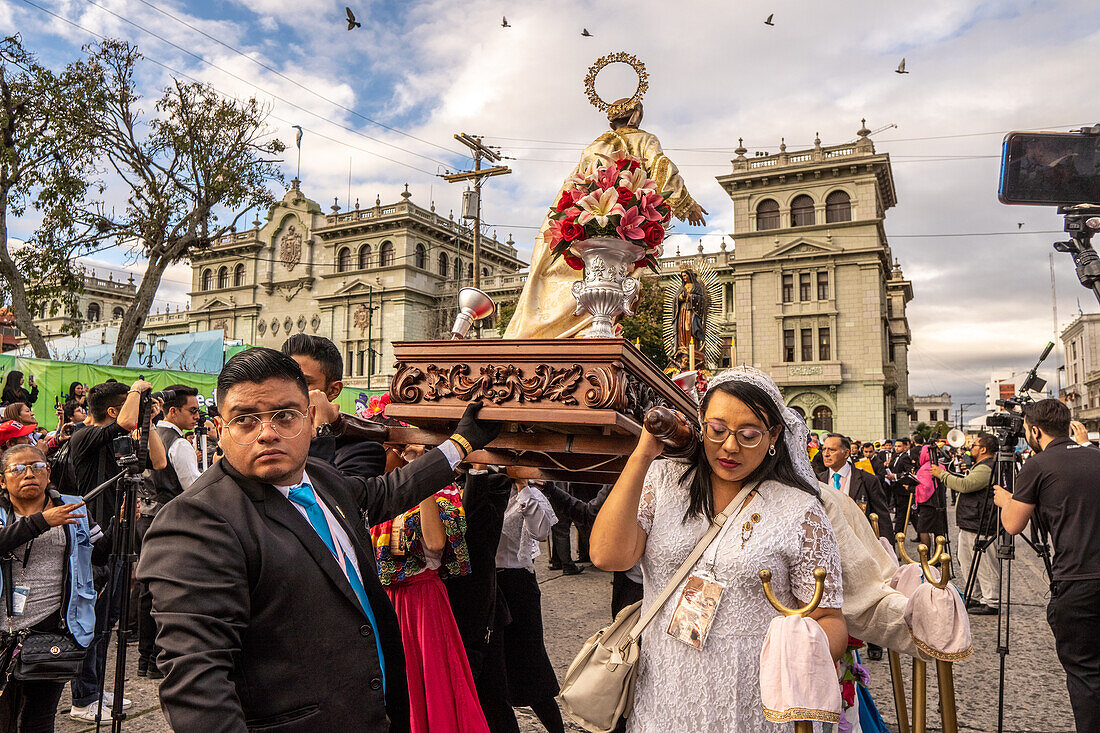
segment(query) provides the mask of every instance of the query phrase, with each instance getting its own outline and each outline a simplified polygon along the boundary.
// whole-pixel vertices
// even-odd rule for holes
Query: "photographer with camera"
[[[1008,534],[1020,534],[1030,521],[1037,521],[1040,528],[1048,531],[1054,548],[1051,598],[1047,611],[1047,618],[1055,638],[1058,655],[1067,675],[1067,686],[1078,733],[1100,733],[1100,634],[1095,633],[1100,626],[1100,451],[1075,444],[1069,436],[1071,418],[1069,408],[1056,399],[1045,399],[1023,406],[1023,433],[1035,455],[1024,464],[1015,480],[1014,493],[995,485],[995,503],[1001,510],[1001,523]]]
[[[980,537],[988,537],[997,534],[995,513],[989,503],[989,493],[993,484],[993,465],[998,449],[998,439],[990,433],[982,433],[975,437],[970,454],[975,463],[966,476],[953,475],[939,465],[931,465],[931,473],[947,488],[960,494],[956,505],[956,521],[959,531],[957,544],[960,567],[969,568],[973,562],[975,546]],[[968,607],[970,613],[976,615],[995,615],[999,606],[1000,580],[999,564],[993,552],[979,561],[976,582]]]
[[[151,391],[153,386],[140,378],[129,389],[120,382],[108,382],[94,386],[87,395],[91,420],[70,439],[70,455],[76,477],[78,495],[84,495],[123,471],[115,450],[115,439],[129,435],[138,428],[142,393]],[[118,619],[123,584],[116,582],[113,598],[103,590],[110,585],[109,581],[101,585],[96,603],[97,629],[80,677],[72,682],[72,708],[69,716],[77,720],[94,721],[101,687],[99,672],[101,661],[106,654],[110,629]],[[90,507],[91,514],[109,528],[117,523],[119,509],[115,490],[112,486],[95,498]],[[164,449],[156,430],[151,430],[149,436],[149,468],[162,469],[168,465]],[[103,707],[105,712],[112,704],[110,693],[104,692]],[[153,400],[153,418],[159,411],[159,400]]]

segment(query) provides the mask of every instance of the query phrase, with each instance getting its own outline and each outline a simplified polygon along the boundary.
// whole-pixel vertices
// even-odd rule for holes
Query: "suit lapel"
[[[274,522],[281,525],[294,534],[319,567],[348,600],[365,615],[358,599],[332,553],[306,518],[273,486],[244,476],[224,458],[212,470],[221,470],[234,480],[245,494],[254,502],[262,505],[264,514]],[[331,498],[326,503],[332,508]],[[349,534],[354,545],[354,535]],[[340,512],[334,512],[338,518]]]

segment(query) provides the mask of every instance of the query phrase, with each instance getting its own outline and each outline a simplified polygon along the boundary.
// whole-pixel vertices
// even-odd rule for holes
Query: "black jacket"
[[[865,471],[850,464],[851,470],[848,495],[856,502],[865,505],[865,514],[878,514],[879,535],[891,539],[891,529],[890,514],[884,490],[880,481],[876,477]],[[826,470],[817,474],[821,482],[833,488],[829,481],[830,471]]]
[[[360,510],[377,520],[399,515],[453,481],[453,470],[437,448],[405,467],[373,479],[344,476],[325,463],[310,458],[305,467],[318,496],[340,521],[355,548],[362,580],[377,623],[386,664],[385,694],[373,631],[347,579],[322,540],[295,507],[272,486],[244,477],[223,458],[158,513],[144,539],[137,578],[149,584],[158,631],[159,665],[168,672],[159,692],[165,715],[174,730],[213,733],[261,730],[266,732],[399,731],[408,730],[408,698],[402,642],[396,616],[377,576],[373,549],[360,518]]]
[[[974,466],[968,477],[979,476],[975,472],[978,466],[985,465],[990,469],[989,482],[981,481],[986,485],[978,491],[959,493],[956,505],[956,522],[959,529],[982,534],[994,534],[997,529],[996,523],[997,513],[990,494],[994,476],[992,459],[985,459]],[[942,482],[949,488],[959,488],[967,480],[948,477]],[[983,508],[985,512],[985,523],[982,522]]]
[[[1,400],[5,405],[20,402],[24,403],[31,407],[36,401],[39,393],[39,388],[36,383],[29,392],[24,387],[12,387],[4,389]]]

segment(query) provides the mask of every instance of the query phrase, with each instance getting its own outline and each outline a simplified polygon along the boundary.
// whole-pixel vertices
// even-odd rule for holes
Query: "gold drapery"
[[[544,239],[550,220],[547,215],[535,240],[529,274],[504,337],[514,339],[575,337],[581,335],[591,323],[591,315],[573,316],[576,303],[571,291],[571,283],[581,278],[581,273],[572,269],[560,258],[553,262],[549,244]],[[621,151],[639,159],[656,183],[658,192],[670,191],[668,202],[675,217],[684,220],[695,203],[688,192],[675,164],[665,156],[656,135],[634,128],[618,128],[604,133],[585,149],[578,164],[571,175],[582,174],[594,162],[599,161],[597,154],[607,155]],[[553,201],[557,201],[564,186],[564,181]]]

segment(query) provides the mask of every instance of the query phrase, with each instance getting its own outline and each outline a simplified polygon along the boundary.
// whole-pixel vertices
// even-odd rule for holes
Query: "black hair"
[[[170,408],[174,407],[179,410],[183,409],[189,397],[197,397],[198,391],[196,388],[181,384],[177,384],[166,387],[164,391],[171,391],[175,393],[175,399],[169,401],[165,401],[163,405],[163,411],[165,415]]]
[[[88,391],[87,402],[88,409],[94,420],[101,421],[107,418],[109,407],[120,407],[125,402],[128,390],[125,384],[109,381],[94,386]]]
[[[243,383],[257,383],[272,379],[282,379],[293,382],[300,387],[302,393],[308,397],[308,384],[300,366],[289,356],[279,351],[264,347],[253,347],[234,356],[227,362],[219,373],[216,386],[216,400],[219,405],[223,405],[227,393],[233,386]]]
[[[689,504],[684,516],[684,522],[693,517],[705,517],[711,520],[717,513],[714,504],[711,483],[711,469],[705,453],[703,442],[699,441],[692,464],[686,468],[680,478],[681,482],[689,482]],[[785,427],[782,417],[771,396],[763,389],[751,383],[738,381],[728,381],[709,389],[701,402],[701,413],[705,415],[710,400],[716,392],[720,391],[741,400],[768,428]],[[782,433],[775,443],[775,454],[766,453],[762,462],[751,474],[744,479],[743,483],[771,480],[798,488],[818,498],[818,489],[797,473]]]
[[[907,445],[910,444],[910,439],[903,437],[902,437],[895,440],[895,443],[899,443]]]
[[[914,433],[912,439],[912,443],[918,446],[923,446],[926,442],[924,436],[918,433]]]
[[[1050,398],[1026,404],[1023,409],[1023,415],[1028,424],[1033,427],[1037,427],[1044,433],[1052,438],[1063,438],[1069,436],[1071,417],[1070,409],[1063,403],[1056,399]]]
[[[995,436],[989,433],[983,433],[978,434],[974,440],[974,444],[979,446],[985,450],[988,454],[995,454],[997,451],[999,446],[999,442]]]
[[[330,339],[320,336],[316,336],[302,333],[293,335],[284,342],[281,348],[282,353],[291,356],[306,356],[312,358],[318,362],[325,379],[326,386],[342,378],[343,370],[343,360],[338,348]]]
[[[4,391],[12,390],[21,386],[21,381],[24,375],[23,372],[17,370],[13,370],[8,372],[4,385]]]
[[[72,422],[76,408],[85,409],[84,403],[69,399],[63,405],[63,417],[65,422]]]
[[[72,401],[78,401],[78,398],[76,394],[76,388],[82,384],[80,381],[71,382],[68,393],[67,400]]]
[[[852,447],[851,440],[847,437],[841,434],[837,433],[829,433],[826,439],[831,438],[837,438],[840,440],[842,447],[846,450],[850,452]]]

